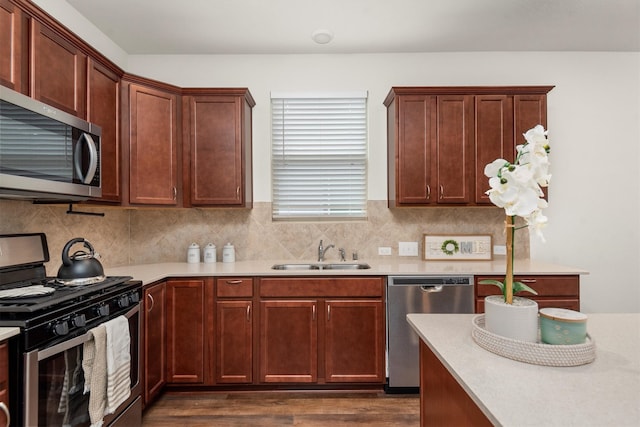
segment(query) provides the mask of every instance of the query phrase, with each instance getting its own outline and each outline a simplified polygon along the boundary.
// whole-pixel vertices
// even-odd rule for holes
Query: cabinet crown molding
[[[547,94],[556,86],[552,85],[546,85],[544,86],[395,86],[391,88],[383,103],[385,106],[389,106],[395,97],[399,95],[493,95],[510,95]]]

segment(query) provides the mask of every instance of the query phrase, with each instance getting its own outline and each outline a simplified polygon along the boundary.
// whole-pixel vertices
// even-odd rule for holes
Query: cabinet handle
[[[11,419],[10,418],[10,413],[8,408],[5,403],[6,402],[0,402],[0,408],[4,413],[6,417],[6,426],[9,426],[10,424]]]
[[[315,321],[316,319],[316,306],[314,303],[312,306],[312,320]]]
[[[427,199],[430,199],[431,189],[430,190],[430,185],[427,185],[426,190],[427,188]]]
[[[440,185],[439,188],[440,192],[439,197],[442,201],[443,197],[443,185]]]
[[[327,321],[330,321],[331,309],[331,308],[330,304],[327,304]]]
[[[519,280],[520,282],[527,283],[536,283],[536,279],[523,279]]]
[[[151,294],[148,294],[147,296],[150,300],[151,303],[147,310],[147,312],[151,312],[154,306],[154,300]]]
[[[173,200],[176,200],[177,198],[177,189],[174,185],[173,190]]]
[[[236,198],[239,198],[240,194],[240,186],[237,186],[236,191]]]
[[[236,279],[232,280],[226,280],[225,283],[231,285],[235,285],[242,284],[242,280]]]
[[[251,305],[249,304],[248,303],[246,311],[247,320],[249,323],[250,319],[250,311]]]

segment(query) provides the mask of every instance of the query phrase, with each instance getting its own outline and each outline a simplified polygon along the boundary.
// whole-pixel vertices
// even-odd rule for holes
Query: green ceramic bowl
[[[587,333],[586,330],[587,317],[585,314],[571,310],[559,308],[544,308],[539,310],[540,318],[541,342],[556,345],[564,345],[581,344],[585,342]]]

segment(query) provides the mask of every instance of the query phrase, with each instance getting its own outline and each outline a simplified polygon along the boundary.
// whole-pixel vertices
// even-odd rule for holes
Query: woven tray
[[[566,345],[552,345],[541,343],[533,343],[516,340],[497,335],[485,329],[485,315],[481,314],[474,317],[472,321],[473,326],[472,337],[477,344],[487,350],[498,355],[518,361],[539,365],[562,367],[583,365],[593,362],[596,356],[594,340],[587,334],[586,342],[582,344]]]

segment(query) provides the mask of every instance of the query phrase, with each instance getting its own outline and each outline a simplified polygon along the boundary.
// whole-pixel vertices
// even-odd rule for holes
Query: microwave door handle
[[[76,172],[83,184],[90,184],[95,175],[98,163],[98,154],[96,146],[90,134],[84,132],[79,139],[75,149],[74,158],[74,165]],[[88,170],[86,175],[83,174],[81,160],[81,153],[80,151],[82,142],[86,143],[89,150],[90,160]]]

